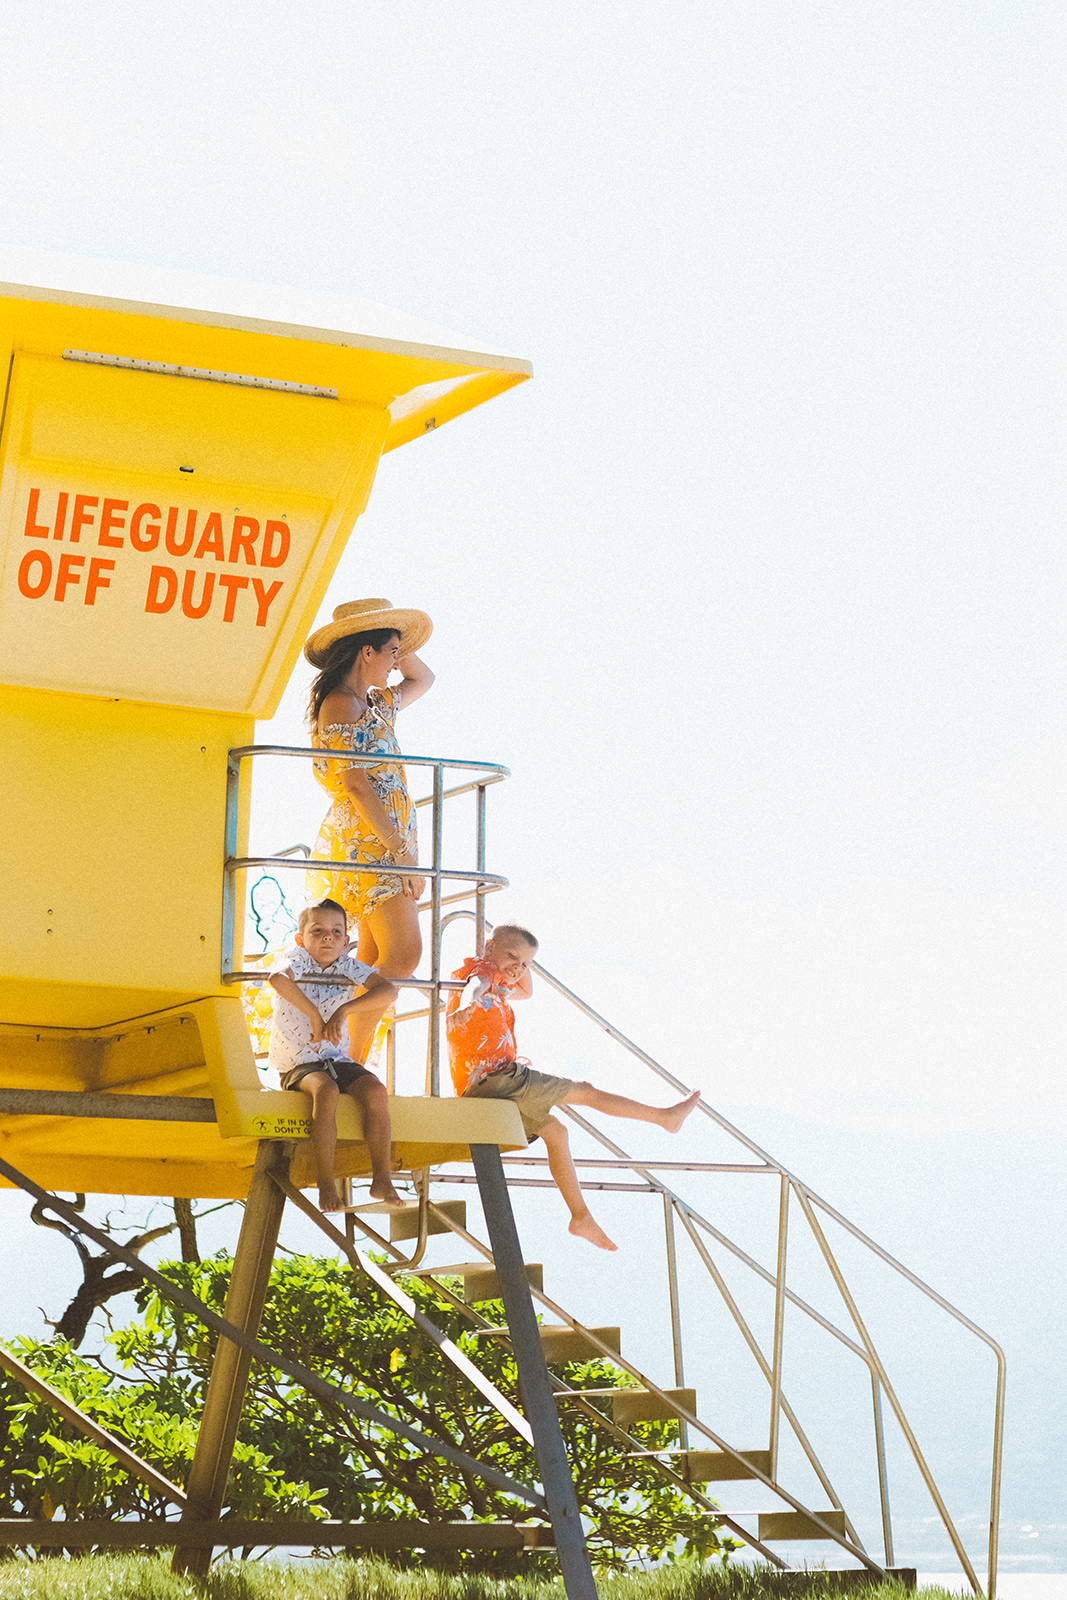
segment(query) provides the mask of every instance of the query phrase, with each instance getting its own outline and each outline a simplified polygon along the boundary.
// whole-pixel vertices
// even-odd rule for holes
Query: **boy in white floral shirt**
[[[320,1209],[326,1212],[340,1211],[342,1203],[332,1171],[337,1140],[336,1107],[340,1093],[349,1094],[359,1107],[363,1133],[372,1165],[371,1197],[393,1205],[403,1205],[391,1179],[391,1134],[387,1092],[377,1077],[345,1052],[348,1016],[372,1008],[380,1016],[386,997],[390,1003],[397,995],[396,987],[374,969],[347,953],[347,916],[342,906],[327,897],[301,909],[294,943],[277,958],[268,977],[274,996],[268,1063],[278,1071],[283,1089],[298,1089],[310,1097],[312,1106],[311,1136],[315,1154]],[[336,979],[336,983],[301,983],[308,977]],[[354,988],[363,992],[351,999]]]

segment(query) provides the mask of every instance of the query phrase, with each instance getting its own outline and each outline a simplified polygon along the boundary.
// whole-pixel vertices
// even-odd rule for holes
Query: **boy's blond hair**
[[[501,937],[510,937],[520,939],[536,952],[539,947],[539,941],[530,931],[516,924],[503,924],[495,927],[489,942],[492,942]]]

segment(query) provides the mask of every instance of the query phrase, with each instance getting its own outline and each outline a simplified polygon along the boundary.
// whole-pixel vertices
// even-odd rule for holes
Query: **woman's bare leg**
[[[570,1151],[567,1129],[556,1118],[550,1118],[539,1132],[546,1147],[550,1171],[571,1213],[570,1232],[605,1250],[614,1251],[617,1247],[596,1223],[585,1204]]]
[[[388,1097],[385,1088],[377,1078],[368,1074],[351,1083],[346,1091],[359,1107],[364,1141],[367,1146],[372,1168],[371,1198],[399,1206],[405,1204],[394,1188],[392,1180],[391,1137]]]
[[[336,1127],[336,1108],[339,1092],[336,1081],[327,1073],[315,1072],[305,1076],[297,1085],[298,1090],[310,1098],[312,1107],[311,1126],[311,1139],[314,1152],[320,1209],[325,1212],[338,1211],[341,1207],[341,1198],[334,1179],[333,1169],[337,1138]]]
[[[701,1091],[695,1090],[683,1100],[669,1107],[653,1107],[626,1097],[598,1089],[589,1082],[579,1081],[563,1096],[562,1103],[588,1106],[615,1117],[641,1121],[660,1126],[671,1132],[677,1132],[699,1101]]]
[[[411,896],[399,894],[392,897],[359,921],[358,959],[367,961],[389,978],[404,978],[413,974],[421,956],[422,943],[417,904]],[[352,1016],[349,1021],[349,1054],[353,1060],[362,1063],[366,1061],[378,1022],[391,1002],[384,998],[380,1009],[369,1008]]]

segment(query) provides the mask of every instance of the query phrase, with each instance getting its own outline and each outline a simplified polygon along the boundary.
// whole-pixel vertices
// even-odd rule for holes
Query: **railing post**
[[[484,954],[485,934],[484,890],[481,878],[485,871],[486,845],[486,785],[479,784],[477,790],[476,829],[476,862],[479,878],[476,887],[475,912],[476,955],[480,957]]]
[[[872,1367],[871,1375],[874,1415],[875,1440],[886,1568],[892,1568],[895,1564],[894,1548],[886,1462],[883,1417],[881,1401],[881,1388],[877,1373]]]
[[[396,1094],[396,1017],[395,1013],[386,1037],[386,1086],[388,1094]]]
[[[436,1098],[440,1093],[441,900],[441,873],[443,840],[443,811],[444,769],[440,762],[434,765],[433,790],[433,836],[432,857],[433,873],[431,895],[431,985],[428,1051],[427,1094]]]
[[[990,1507],[987,1589],[988,1600],[996,1600],[998,1563],[1000,1505],[1003,1449],[1006,1366],[1003,1352],[996,1346],[997,1374]]]
[[[776,1281],[775,1290],[774,1338],[771,1381],[771,1407],[769,1437],[770,1476],[776,1479],[780,1430],[784,1327],[786,1300],[786,1276],[790,1182],[784,1172],[781,1178]]]
[[[234,945],[236,926],[236,870],[228,865],[237,854],[240,766],[240,760],[231,753],[227,757],[226,808],[225,815],[221,945],[221,969],[224,974],[234,971]]]
[[[683,1344],[680,1315],[680,1301],[678,1280],[673,1198],[665,1192],[663,1196],[667,1267],[675,1379],[677,1388],[685,1387]],[[678,1420],[679,1444],[682,1449],[688,1448],[688,1427],[684,1421]]]

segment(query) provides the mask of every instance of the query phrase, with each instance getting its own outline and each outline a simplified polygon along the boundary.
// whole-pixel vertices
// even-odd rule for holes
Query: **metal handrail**
[[[838,1211],[701,1098],[696,1108],[782,1176],[806,1210],[805,1201],[815,1206],[988,1347],[995,1357],[997,1369],[990,1506],[990,1524],[987,1586],[990,1600],[995,1596],[999,1539],[999,1513],[1003,1455],[1004,1406],[1006,1378],[1006,1358],[1000,1345],[991,1336]],[[621,1032],[559,980],[534,961],[532,968],[542,979],[664,1081],[683,1093],[689,1087]],[[959,1540],[959,1536],[949,1518],[945,1525],[976,1594],[983,1591]],[[938,1509],[942,1509],[936,1485],[916,1455],[917,1464]],[[844,1299],[843,1277],[830,1268]],[[887,1491],[880,1473],[883,1503],[887,1503]],[[880,1416],[880,1405],[876,1394],[876,1414]],[[914,1456],[918,1447],[908,1440]],[[879,1364],[872,1352],[872,1368]]]
[[[409,865],[399,866],[395,863],[355,862],[338,862],[329,858],[303,857],[296,859],[272,855],[243,857],[231,856],[226,858],[225,867],[230,872],[255,867],[280,867],[303,871],[318,870],[342,875],[346,874],[384,876],[402,874],[413,876],[421,876],[431,880],[473,880],[499,887],[506,887],[509,880],[502,876],[493,874],[479,874],[476,869],[442,868],[423,865]]]
[[[486,783],[502,781],[511,776],[510,769],[503,764],[474,759],[411,755],[402,753],[374,753],[362,755],[342,747],[287,746],[277,745],[249,745],[231,748],[228,754],[230,759],[239,763],[248,758],[263,756],[318,760],[341,760],[356,767],[371,767],[387,765],[422,766],[476,771],[487,774]]]
[[[999,1345],[960,1312],[795,1178],[778,1169],[799,1201],[862,1340],[860,1345],[788,1288],[780,1276],[763,1268],[642,1165],[636,1169],[653,1190],[670,1196],[696,1245],[691,1223],[701,1226],[775,1289],[777,1306],[779,1295],[804,1312],[863,1361],[870,1371],[872,1382],[885,1391],[919,1470],[975,1594],[981,1595],[983,1590],[901,1404],[897,1399],[844,1278],[813,1215],[813,1206],[818,1206],[953,1317],[997,1353],[998,1371],[995,1405],[990,1519],[988,1599],[995,1597],[999,1528],[999,1503],[1003,1445],[1005,1358]],[[881,1434],[879,1389],[875,1389],[875,1419],[880,1500],[888,1506],[888,1484]],[[623,1150],[570,1107],[564,1107],[566,1114],[603,1146],[623,1157]],[[782,1405],[780,1374],[776,1389],[772,1380],[772,1412]],[[697,1246],[699,1255],[722,1291],[709,1256]],[[892,1535],[885,1562],[892,1565]],[[737,1310],[731,1306],[736,1321],[741,1325]]]
[[[412,978],[391,978],[390,983],[399,988],[411,988],[419,991],[432,992],[437,989],[443,990],[462,990],[466,985],[460,981],[441,979],[436,985],[431,980]],[[238,971],[224,975],[223,982],[260,983],[268,980],[270,972],[260,968]],[[327,976],[309,975],[300,977],[301,984],[337,987],[339,981],[336,974]],[[428,1015],[428,1012],[411,1013],[405,1012],[403,1018]],[[761,1167],[752,1170],[765,1170]]]

